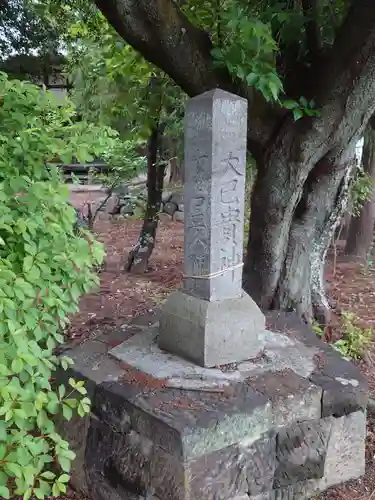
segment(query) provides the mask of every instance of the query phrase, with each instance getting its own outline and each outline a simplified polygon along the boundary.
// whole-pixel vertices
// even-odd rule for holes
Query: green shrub
[[[353,313],[347,312],[343,313],[342,332],[342,338],[334,342],[333,347],[338,350],[345,357],[349,359],[359,359],[363,357],[365,348],[372,342],[372,328],[363,328],[359,326],[357,316]]]
[[[0,498],[9,498],[14,495],[21,495],[26,500],[33,496],[39,499],[65,491],[73,453],[55,430],[54,416],[61,412],[67,420],[71,418],[73,409],[81,416],[88,412],[90,402],[87,397],[77,398],[80,394],[87,394],[82,382],[69,381],[71,387],[52,387],[53,373],[60,365],[66,370],[72,360],[57,357],[55,348],[64,340],[61,333],[68,322],[68,315],[77,312],[79,297],[98,283],[93,270],[103,257],[103,248],[94,241],[90,234],[78,235],[74,232],[75,212],[68,202],[68,190],[60,181],[59,172],[48,160],[58,157],[69,163],[74,156],[81,161],[91,160],[89,153],[100,155],[115,141],[112,131],[74,122],[74,109],[68,102],[60,106],[52,94],[31,84],[8,79],[5,74],[0,73]]]

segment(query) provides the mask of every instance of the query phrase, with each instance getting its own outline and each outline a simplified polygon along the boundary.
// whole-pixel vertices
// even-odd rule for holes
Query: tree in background
[[[358,200],[357,205],[360,205],[352,215],[346,240],[345,253],[352,256],[366,259],[372,248],[375,219],[375,189],[374,185],[375,179],[375,139],[374,118],[369,121],[364,137],[363,150],[361,164],[361,169],[359,173],[358,179],[354,187],[354,195]]]
[[[118,131],[126,149],[130,143],[139,151],[143,142],[147,142],[147,200],[143,224],[138,241],[127,259],[126,270],[141,273],[145,272],[154,247],[162,196],[165,171],[170,159],[176,156],[181,125],[182,107],[184,100],[182,93],[174,83],[162,72],[147,62],[129,45],[125,43],[101,15],[97,12],[96,19],[91,18],[88,24],[81,22],[73,24],[70,29],[69,65],[74,83],[72,97],[81,116],[92,122],[109,125]],[[122,168],[123,176],[122,181],[128,180],[139,172],[131,168],[127,173]],[[115,177],[119,170],[118,166],[113,173]],[[177,146],[173,145],[172,136],[175,144],[177,139]],[[174,149],[168,147],[172,143]]]

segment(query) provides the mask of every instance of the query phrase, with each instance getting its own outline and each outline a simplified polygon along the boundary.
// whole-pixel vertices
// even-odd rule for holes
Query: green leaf
[[[282,106],[287,109],[289,109],[291,110],[299,107],[298,103],[296,101],[290,100],[284,100],[286,101],[282,101]]]
[[[71,468],[71,460],[67,458],[63,457],[59,457],[58,459],[61,467],[63,471],[69,473]]]
[[[64,385],[60,385],[58,389],[59,397],[61,399],[65,396],[66,390],[65,386]]]
[[[21,478],[22,476],[22,469],[18,464],[10,462],[8,462],[5,464],[5,468],[15,477]]]
[[[42,477],[48,480],[52,480],[55,479],[56,475],[53,472],[49,471],[45,471],[45,472],[41,474],[41,478]]]
[[[22,359],[18,358],[14,360],[13,361],[11,367],[12,367],[12,371],[16,373],[20,373],[24,369],[24,365]]]
[[[276,83],[272,81],[269,81],[269,87],[273,97],[275,101],[277,101],[280,89]]]
[[[7,439],[7,426],[5,422],[0,420],[0,442],[5,442]]]
[[[66,474],[62,474],[58,479],[58,482],[63,483],[68,483],[70,479],[70,476]]]
[[[52,493],[54,497],[56,497],[60,496],[60,492],[59,483],[55,482],[53,485],[52,489]]]
[[[9,489],[5,486],[0,486],[0,497],[8,500],[9,498],[10,500],[10,493]]]
[[[258,75],[254,73],[251,73],[247,75],[246,80],[248,84],[248,85],[252,86],[255,85],[255,84],[258,79]]]
[[[23,496],[23,500],[29,500],[31,498],[32,494],[32,488],[28,488],[25,492]]]
[[[297,121],[301,118],[303,117],[303,111],[301,109],[297,108],[293,110],[293,116],[295,121]]]
[[[72,410],[68,405],[64,404],[63,407],[63,415],[66,420],[70,421],[72,418],[73,414]]]

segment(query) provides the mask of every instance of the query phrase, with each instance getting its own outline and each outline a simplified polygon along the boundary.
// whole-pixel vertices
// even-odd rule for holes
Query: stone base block
[[[179,291],[171,294],[164,306],[160,317],[159,346],[169,352],[174,353],[191,360],[202,366],[209,367],[236,362],[256,357],[262,349],[262,338],[265,328],[265,317],[250,296],[246,294],[239,298],[212,302],[200,299]]]
[[[266,331],[264,335],[262,356],[254,360],[214,369],[196,367],[185,360],[177,362],[175,357],[158,350],[155,334],[157,325],[136,334],[126,342],[130,355],[116,362],[113,356],[95,356],[93,351],[103,345],[98,340],[76,347],[68,355],[76,360],[75,379],[88,378],[92,403],[92,413],[84,433],[68,432],[67,437],[79,454],[74,477],[87,484],[88,497],[94,500],[305,500],[332,486],[362,476],[365,466],[365,449],[367,386],[356,367],[323,343],[304,325],[294,323],[293,329],[286,324],[284,332]],[[177,389],[175,376],[188,382]],[[107,367],[106,373],[101,370],[101,362]],[[89,356],[83,356],[83,350],[89,350]],[[141,364],[141,352],[147,360]],[[160,374],[156,368],[158,359],[160,364]],[[209,378],[215,383],[210,389]],[[78,360],[86,360],[81,367]]]

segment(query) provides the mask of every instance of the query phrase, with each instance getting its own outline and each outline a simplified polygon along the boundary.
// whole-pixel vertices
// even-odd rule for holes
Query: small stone
[[[130,203],[122,206],[121,206],[120,210],[120,214],[124,216],[130,216],[134,214],[134,208],[133,204]]]
[[[180,222],[184,222],[184,212],[178,211],[176,211],[173,215],[173,220],[176,221]]]
[[[173,193],[169,201],[177,205],[178,207],[181,203],[182,205],[184,200],[183,198],[183,194],[181,193]]]
[[[171,198],[173,193],[169,191],[164,191],[162,195],[162,202],[165,203],[169,202]]]
[[[166,213],[172,216],[176,212],[178,207],[177,206],[176,204],[169,202],[165,202],[164,205],[163,209],[164,213]]]

